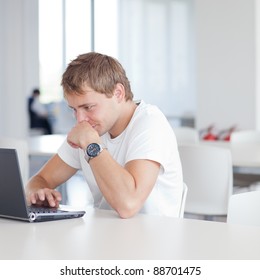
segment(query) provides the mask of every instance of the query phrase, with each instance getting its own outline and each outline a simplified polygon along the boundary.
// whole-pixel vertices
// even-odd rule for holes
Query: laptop
[[[37,222],[57,220],[64,219],[77,218],[82,217],[86,212],[82,210],[72,210],[68,209],[68,206],[62,205],[58,208],[39,207],[35,207],[27,206],[24,189],[21,176],[19,163],[16,149],[12,149],[0,148],[0,217],[21,220],[31,222]]]

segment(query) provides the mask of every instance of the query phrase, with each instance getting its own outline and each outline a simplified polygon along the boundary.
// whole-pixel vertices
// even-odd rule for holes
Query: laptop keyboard
[[[41,207],[29,206],[28,208],[29,212],[40,213],[50,213],[65,212],[56,208]]]

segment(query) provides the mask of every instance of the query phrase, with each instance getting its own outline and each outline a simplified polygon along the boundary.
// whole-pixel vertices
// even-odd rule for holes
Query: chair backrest
[[[227,215],[228,201],[232,193],[233,183],[233,172],[232,167],[231,152],[227,149],[219,147],[204,145],[183,145],[178,147],[182,164],[184,181],[189,187],[189,193],[188,191],[185,207],[185,212],[195,214],[208,216],[221,215]]]
[[[0,148],[15,148],[17,151],[20,167],[22,179],[24,184],[28,181],[29,175],[29,148],[28,144],[26,140],[20,139],[10,138],[0,137]]]
[[[239,131],[236,131],[231,134],[230,140],[231,144],[260,144],[260,131],[254,130],[243,130]]]
[[[232,195],[230,198],[229,202],[227,220],[228,223],[236,224],[249,225],[260,226],[260,191],[249,191],[251,192],[246,192]]]
[[[185,127],[174,127],[173,130],[175,134],[178,145],[187,144],[198,144],[199,142],[199,132],[195,128]]]
[[[184,213],[186,201],[188,190],[188,188],[186,184],[184,182],[183,185],[183,189],[182,198],[180,210],[179,217],[182,218],[184,217]]]

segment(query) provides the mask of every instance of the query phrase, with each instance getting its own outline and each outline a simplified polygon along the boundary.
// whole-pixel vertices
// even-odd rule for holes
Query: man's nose
[[[76,119],[78,124],[79,123],[83,121],[88,121],[89,119],[89,118],[86,112],[83,112],[79,110],[76,114]]]

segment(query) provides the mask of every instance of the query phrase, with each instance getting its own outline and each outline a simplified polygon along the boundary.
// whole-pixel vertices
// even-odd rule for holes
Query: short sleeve
[[[61,159],[67,164],[76,169],[81,169],[80,159],[79,152],[80,152],[79,149],[73,148],[68,144],[66,140],[64,142],[58,150],[58,154]]]

